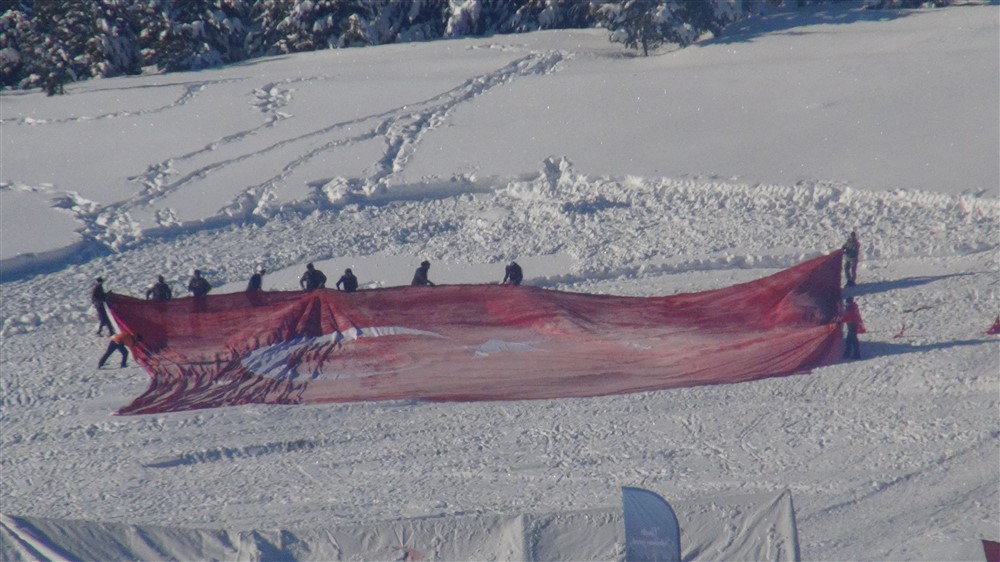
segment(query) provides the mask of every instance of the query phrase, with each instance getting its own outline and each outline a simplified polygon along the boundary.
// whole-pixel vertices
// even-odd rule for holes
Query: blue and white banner
[[[648,490],[623,486],[622,490],[625,532],[625,562],[681,562],[680,532],[678,521],[672,507],[661,496]]]

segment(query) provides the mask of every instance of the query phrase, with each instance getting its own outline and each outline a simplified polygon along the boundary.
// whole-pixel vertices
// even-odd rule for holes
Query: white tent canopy
[[[408,519],[325,528],[277,530],[226,530],[190,529],[22,517],[0,515],[0,558],[8,561],[69,559],[94,560],[289,560],[621,560],[624,552],[624,530],[621,506],[611,508],[543,514],[480,514],[467,516]],[[683,560],[797,560],[798,550],[794,514],[790,492],[785,492],[685,501],[671,501],[681,525]]]

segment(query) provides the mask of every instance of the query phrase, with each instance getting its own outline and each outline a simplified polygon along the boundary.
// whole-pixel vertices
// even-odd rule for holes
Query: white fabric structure
[[[547,514],[488,514],[432,517],[313,529],[242,531],[174,528],[85,521],[76,521],[0,515],[0,559],[7,561],[30,560],[222,560],[245,561],[280,560],[320,561],[343,560],[622,560],[624,555],[624,532],[622,508],[611,508]],[[680,521],[683,560],[798,560],[798,547],[791,495],[786,491],[780,493],[671,502]]]

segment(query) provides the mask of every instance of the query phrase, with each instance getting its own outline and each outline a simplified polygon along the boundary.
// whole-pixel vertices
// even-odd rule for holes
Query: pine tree
[[[648,56],[649,50],[654,49],[664,43],[666,39],[660,24],[661,14],[665,7],[657,0],[627,0],[620,4],[604,4],[599,11],[599,15],[605,25],[611,32],[610,41],[623,43],[628,48],[637,49],[641,48],[644,56]]]
[[[249,0],[7,0],[12,7],[0,14],[0,87],[43,87],[52,94],[61,92],[66,82],[91,77],[138,73],[143,66],[155,65],[163,71],[193,70],[227,64],[253,57],[323,49],[548,29],[591,27],[599,24],[611,31],[610,39],[647,53],[665,42],[690,43],[707,31],[717,33],[731,20],[746,16],[755,2],[747,0]],[[772,3],[823,0],[760,0]],[[902,4],[911,0],[868,0]]]
[[[517,9],[510,31],[518,33],[545,29],[563,29],[586,28],[592,26],[595,22],[597,10],[601,4],[600,0],[528,0]]]
[[[380,0],[381,3],[370,26],[376,37],[376,44],[416,41],[427,41],[443,38],[449,11],[449,0],[411,0],[407,2],[399,2],[395,0]]]
[[[368,24],[377,14],[378,3],[367,0],[302,0],[297,2],[284,0],[268,0],[261,15],[255,17],[255,21],[261,24],[263,37],[262,48],[268,54],[299,52],[354,45],[374,44]],[[273,29],[266,28],[265,25],[273,25]]]
[[[36,30],[41,41],[36,48],[39,55],[40,82],[48,95],[62,94],[66,83],[85,77],[90,77],[89,59],[86,55],[86,43],[95,34],[96,28],[95,7],[94,3],[86,0],[48,0],[34,2],[33,10]]]
[[[197,70],[240,61],[248,57],[246,48],[249,31],[244,23],[250,19],[250,9],[244,0],[154,0],[157,6],[153,14],[157,34],[152,39],[149,57],[158,67],[166,71]]]
[[[8,10],[0,14],[0,88],[16,87],[26,73],[25,69],[32,66],[33,54],[29,40],[33,32],[31,21],[23,10]]]
[[[91,76],[111,77],[126,74],[137,74],[141,72],[139,43],[136,24],[129,9],[132,3],[127,0],[99,0],[95,16],[95,33],[85,41],[86,57]]]
[[[526,0],[468,0],[463,4],[451,4],[451,13],[445,31],[445,37],[481,36],[499,32],[509,31],[515,18],[518,8],[525,4]]]
[[[246,50],[254,56],[270,56],[289,53],[288,46],[283,34],[278,31],[278,25],[290,15],[295,4],[296,0],[258,0],[253,4],[250,17],[252,24],[248,33],[245,46]]]

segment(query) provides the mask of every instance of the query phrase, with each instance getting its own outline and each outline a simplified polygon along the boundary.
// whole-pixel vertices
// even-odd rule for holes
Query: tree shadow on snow
[[[915,287],[951,278],[975,275],[975,271],[932,276],[922,276],[860,284],[849,288],[845,288],[843,292],[845,297],[850,296],[855,297]]]
[[[940,343],[918,344],[895,343],[889,342],[866,342],[862,339],[861,346],[862,360],[897,355],[942,350],[954,348],[987,344],[995,345],[997,339],[985,337],[981,339],[972,339],[938,342]],[[843,362],[850,362],[844,358]]]
[[[788,11],[771,13],[766,16],[735,23],[725,29],[723,35],[699,44],[703,45],[743,43],[752,41],[759,37],[767,35],[805,35],[825,33],[822,29],[805,29],[816,25],[843,25],[861,22],[883,22],[895,20],[913,14],[914,10],[904,9],[864,9],[861,2],[834,3]]]

